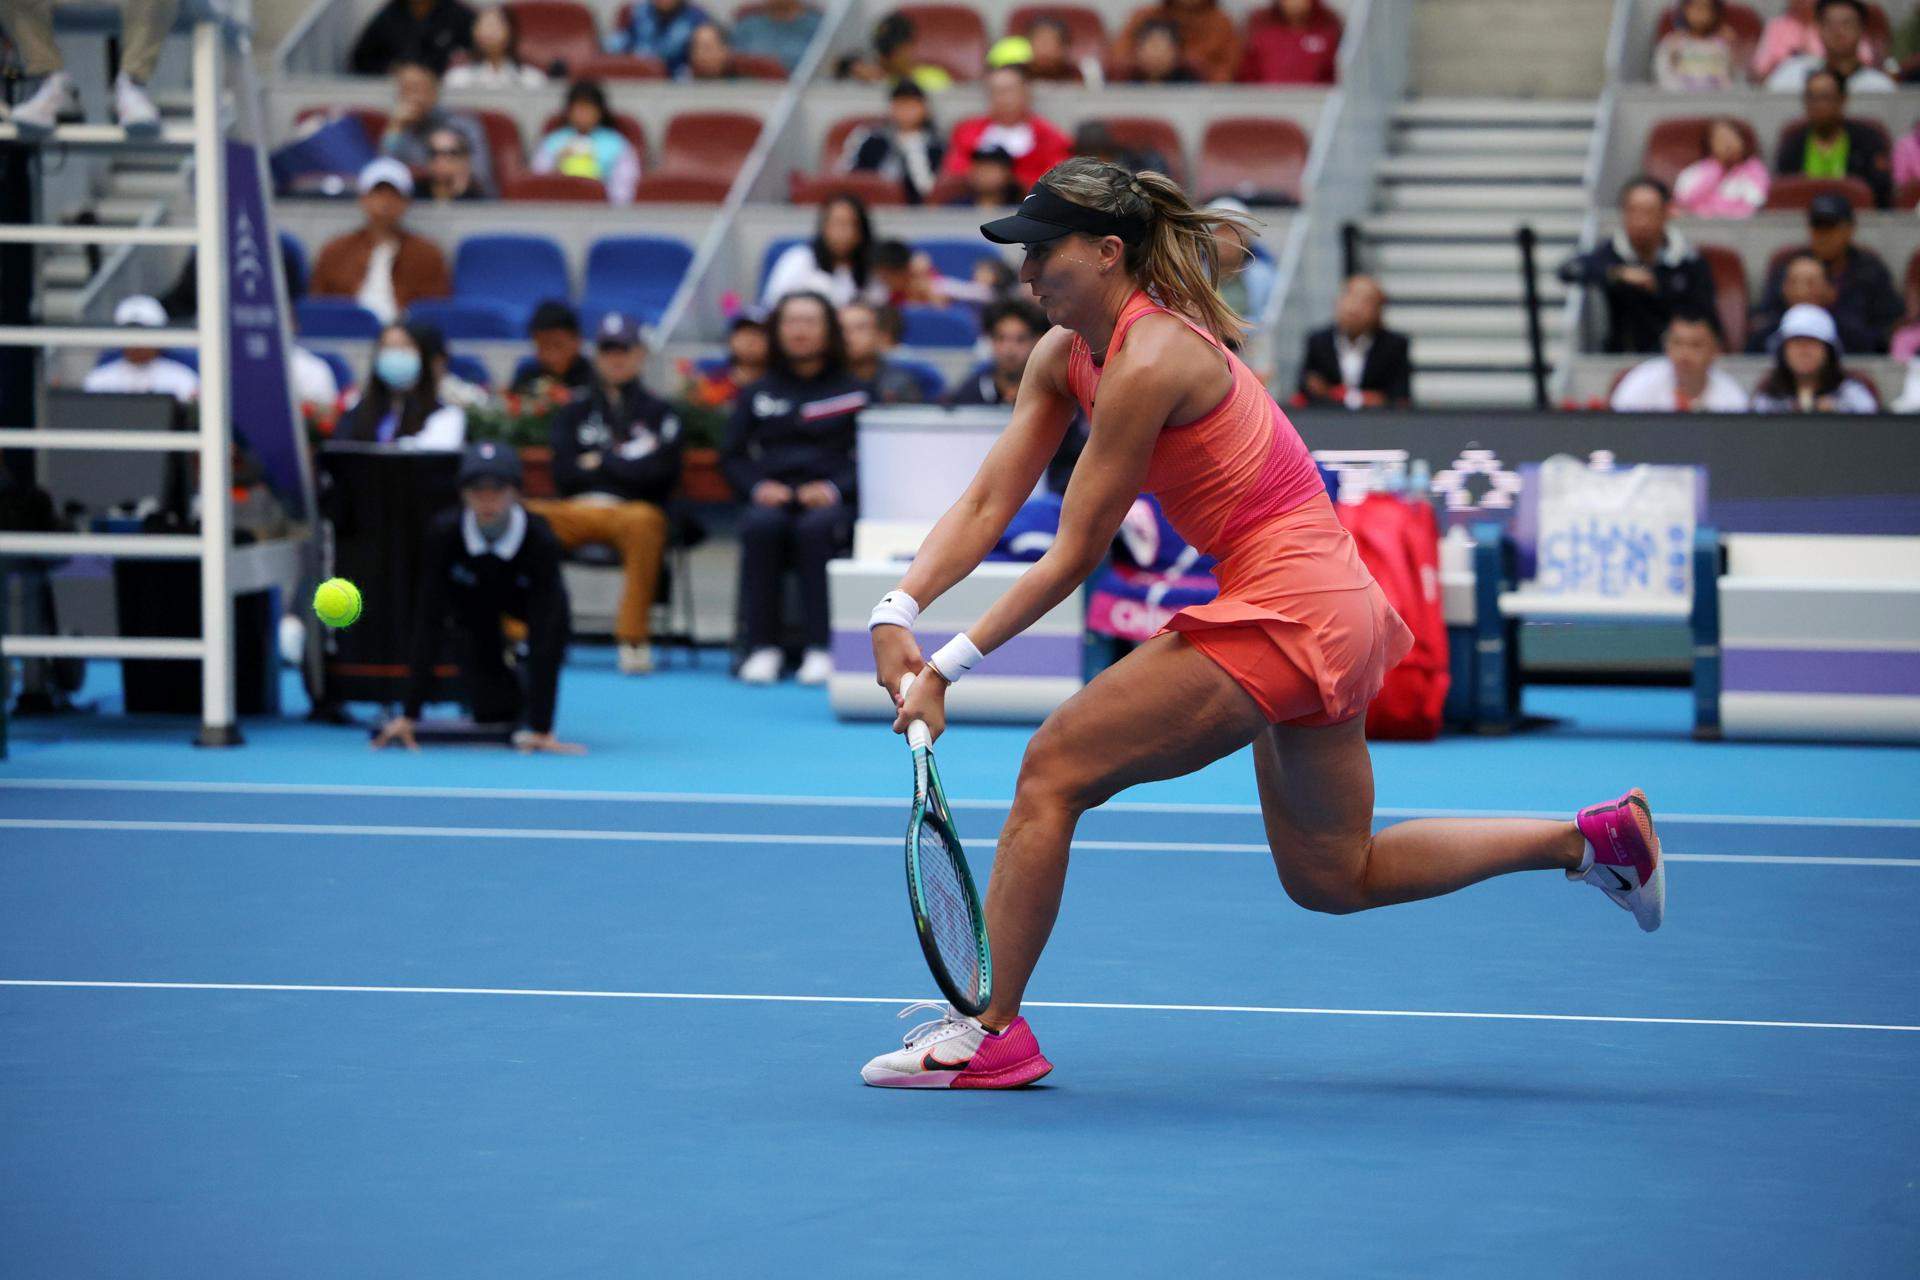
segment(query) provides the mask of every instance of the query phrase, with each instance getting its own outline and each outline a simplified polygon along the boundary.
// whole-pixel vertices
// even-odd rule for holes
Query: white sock
[[[1590,842],[1585,842],[1583,855],[1580,863],[1572,874],[1576,876],[1583,876],[1590,871],[1594,864],[1596,855],[1596,851]]]

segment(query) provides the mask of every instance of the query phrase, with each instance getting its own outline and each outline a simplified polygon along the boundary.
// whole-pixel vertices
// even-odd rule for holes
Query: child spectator
[[[896,11],[882,19],[873,30],[873,55],[857,55],[843,60],[838,69],[839,77],[871,82],[911,80],[929,94],[942,92],[953,85],[952,76],[943,68],[921,61],[918,51],[917,32],[910,18]]]
[[[1655,81],[1662,90],[1690,92],[1717,91],[1731,88],[1735,80],[1734,35],[1726,21],[1724,0],[1683,0],[1676,6],[1674,28],[1658,42],[1653,55]]]
[[[1228,83],[1241,65],[1241,43],[1232,17],[1220,9],[1214,0],[1164,0],[1160,4],[1144,7],[1132,13],[1115,44],[1116,61],[1123,70],[1130,71],[1137,61],[1137,43],[1143,27],[1153,21],[1170,22],[1176,27],[1187,65],[1202,82]]]
[[[427,195],[437,203],[483,199],[487,196],[475,178],[471,146],[467,135],[452,127],[441,127],[430,133],[428,141],[428,160],[426,170]]]
[[[1768,413],[1818,412],[1827,413],[1878,413],[1878,400],[1864,383],[1847,376],[1841,362],[1842,350],[1833,318],[1821,308],[1804,304],[1793,307],[1786,313],[1774,342],[1775,366],[1755,391],[1753,411]]]
[[[528,325],[534,355],[517,370],[511,389],[514,394],[548,400],[554,399],[556,389],[569,398],[571,393],[590,389],[594,379],[594,368],[584,355],[578,316],[570,305],[563,300],[551,299],[542,302],[535,308]]]
[[[1920,118],[1917,118],[1913,127],[1898,139],[1893,150],[1893,181],[1896,186],[1920,182]],[[1916,11],[1916,19],[1920,21],[1920,11]]]
[[[356,42],[349,59],[352,71],[358,75],[385,76],[397,60],[422,61],[437,73],[445,71],[454,54],[472,49],[475,14],[461,0],[390,0],[372,17]]]
[[[1201,78],[1186,64],[1178,27],[1170,21],[1154,20],[1142,24],[1135,37],[1133,59],[1128,80],[1141,84],[1197,84]]]
[[[1343,29],[1342,21],[1319,0],[1276,0],[1266,8],[1249,14],[1244,50],[1237,77],[1243,83],[1330,85],[1337,81],[1338,51]]]
[[[790,73],[803,57],[822,19],[821,11],[798,0],[768,0],[737,16],[732,44],[738,53],[775,57]]]
[[[600,84],[584,79],[571,85],[566,96],[563,123],[541,141],[532,162],[533,171],[591,178],[603,183],[610,203],[622,206],[631,203],[640,177],[640,159],[626,136],[612,126],[610,110]]]
[[[1030,48],[1030,56],[1026,64],[1029,77],[1035,82],[1079,85],[1086,80],[1084,69],[1071,58],[1071,32],[1065,23],[1056,17],[1043,16],[1031,21],[1025,36]]]
[[[983,146],[972,152],[964,176],[964,188],[946,203],[953,207],[968,207],[984,209],[1000,209],[1020,203],[1025,190],[1014,176],[1014,159],[1004,148],[997,146]]]
[[[742,388],[766,376],[769,364],[769,336],[765,322],[754,314],[741,313],[729,322],[725,363],[719,370],[699,375],[689,397],[702,406],[725,408],[733,404]]]
[[[914,374],[888,358],[888,353],[902,337],[902,317],[892,305],[856,302],[839,307],[838,318],[844,335],[849,373],[865,387],[873,404],[917,404],[925,401],[920,381]]]
[[[1847,89],[1843,79],[1823,67],[1807,75],[1802,93],[1805,121],[1782,131],[1775,167],[1783,175],[1802,175],[1814,178],[1860,177],[1872,190],[1877,204],[1883,208],[1891,205],[1891,166],[1886,144],[1880,132],[1865,123],[1846,119]]]
[[[165,355],[157,348],[141,345],[129,345],[116,357],[98,365],[87,373],[82,384],[83,390],[92,393],[157,393],[170,395],[183,404],[192,402],[199,393],[198,376],[194,369]],[[123,299],[116,307],[112,317],[116,326],[161,328],[167,325],[167,314],[159,301],[147,295],[134,295]]]
[[[1627,182],[1620,197],[1620,229],[1598,246],[1568,260],[1558,271],[1562,281],[1603,289],[1607,301],[1608,327],[1604,349],[1610,353],[1656,353],[1674,311],[1712,312],[1715,296],[1709,265],[1670,225],[1670,192],[1662,182],[1643,174]]]
[[[840,193],[821,204],[812,241],[791,246],[775,260],[763,292],[762,305],[770,309],[791,293],[807,292],[820,294],[836,306],[870,295],[870,260],[873,242],[871,221],[863,201],[848,193]]]
[[[1819,39],[1819,50],[1788,57],[1766,79],[1766,88],[1780,93],[1801,91],[1809,74],[1822,67],[1833,72],[1850,92],[1891,92],[1897,87],[1891,78],[1871,65],[1872,47],[1864,40],[1867,12],[1862,0],[1816,0],[1815,23]]]
[[[436,245],[401,226],[410,203],[414,183],[405,165],[385,156],[368,163],[359,175],[360,208],[366,221],[363,227],[326,243],[316,258],[309,283],[310,296],[351,298],[386,323],[417,300],[449,296],[453,285],[445,257]]]
[[[690,39],[687,61],[677,78],[683,80],[722,80],[734,78],[736,74],[733,52],[725,29],[712,21],[696,27]]]
[[[1861,354],[1886,352],[1890,333],[1905,308],[1885,263],[1875,253],[1854,243],[1854,211],[1844,195],[1824,192],[1813,199],[1807,211],[1810,245],[1807,252],[1821,264],[1832,287],[1831,313],[1848,350]],[[1791,260],[1771,272],[1751,327],[1756,334],[1770,333],[1790,306],[1784,287]]]
[[[337,439],[394,445],[427,450],[458,450],[466,440],[465,410],[442,402],[437,389],[447,367],[445,343],[437,329],[421,324],[388,324],[378,339],[366,388],[339,427]]]
[[[889,93],[887,119],[882,125],[857,127],[848,137],[839,165],[841,172],[869,172],[900,182],[910,204],[921,204],[930,196],[945,155],[945,144],[930,115],[925,91],[911,79],[897,82]]]
[[[1032,186],[1047,170],[1071,154],[1070,140],[1056,125],[1034,113],[1030,86],[1024,66],[1012,65],[993,69],[986,78],[988,113],[962,121],[956,128],[946,157],[946,172],[956,176],[965,172],[977,150],[997,146],[1013,159],[1013,178],[1023,192]]]
[[[379,148],[383,154],[399,160],[411,171],[423,171],[428,167],[432,134],[450,128],[466,137],[473,168],[473,181],[486,196],[494,193],[490,154],[483,128],[467,113],[446,111],[440,104],[441,83],[439,74],[427,63],[415,59],[403,59],[395,63],[392,75],[396,101]]]
[[[669,75],[678,76],[686,64],[693,33],[701,25],[711,23],[712,19],[700,8],[684,0],[638,0],[631,7],[628,25],[611,33],[605,42],[608,52],[654,56],[664,64]]]
[[[1765,204],[1770,187],[1770,177],[1763,161],[1750,150],[1746,135],[1731,118],[1718,118],[1709,125],[1706,141],[1707,154],[1684,169],[1676,179],[1673,206],[1679,214],[1704,218],[1735,219],[1749,218]]]
[[[444,84],[451,89],[541,89],[548,79],[543,69],[527,65],[520,58],[517,20],[511,11],[501,4],[480,11],[472,24],[472,54],[464,60],[457,62],[446,71]]]
[[[779,679],[783,658],[780,643],[783,581],[789,568],[799,576],[804,653],[797,677],[802,684],[824,684],[832,672],[826,565],[846,544],[856,506],[854,451],[858,411],[869,403],[869,392],[847,369],[845,341],[830,301],[819,293],[803,292],[784,297],[769,319],[773,338],[768,376],[743,389],[734,407],[721,467],[729,482],[748,501],[740,523],[742,643],[748,652],[737,673],[745,683],[766,685]]]
[[[1615,412],[1746,412],[1750,408],[1748,395],[1732,377],[1715,366],[1722,347],[1718,325],[1710,315],[1676,312],[1663,339],[1664,355],[1632,367],[1613,389],[1609,407]]]

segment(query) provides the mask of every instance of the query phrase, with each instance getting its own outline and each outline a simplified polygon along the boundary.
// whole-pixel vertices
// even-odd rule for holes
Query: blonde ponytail
[[[1075,157],[1055,166],[1040,181],[1073,203],[1146,222],[1148,230],[1143,239],[1127,245],[1124,263],[1130,274],[1155,301],[1202,326],[1226,344],[1239,342],[1249,325],[1218,293],[1223,267],[1214,229],[1222,224],[1236,227],[1243,243],[1250,238],[1254,223],[1240,214],[1193,206],[1178,184],[1164,174],[1147,170],[1134,175],[1118,165],[1088,157]]]

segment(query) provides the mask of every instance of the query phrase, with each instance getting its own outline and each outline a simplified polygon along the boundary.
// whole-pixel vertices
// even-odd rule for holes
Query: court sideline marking
[[[568,999],[863,1005],[911,1004],[914,997],[796,995],[595,990],[321,984],[154,982],[99,980],[0,979],[0,988],[101,989],[283,993],[440,995]],[[1729,1027],[1831,1031],[1920,1032],[1920,1025],[1811,1021],[1474,1011],[1407,1010],[1244,1005],[1070,1001],[1025,1001],[1023,1007],[1081,1010],[1351,1017]]]
[[[223,794],[370,796],[409,798],[590,801],[628,803],[678,803],[780,807],[906,808],[900,797],[843,797],[737,793],[659,792],[551,789],[504,789],[314,783],[208,782],[184,780],[137,780],[0,778],[0,790],[148,791]],[[1920,830],[1920,818],[1833,816],[1708,814],[1660,812],[1659,822],[1722,825],[1877,827]],[[1405,818],[1428,817],[1520,817],[1562,820],[1569,815],[1559,811],[1450,809],[1426,807],[1376,806],[1375,816]],[[1115,801],[1101,806],[1101,811],[1259,815],[1258,804],[1215,804],[1137,801]],[[967,810],[1006,810],[1011,800],[960,799],[952,801],[952,808]]]
[[[44,818],[0,818],[0,829],[255,835],[300,835],[361,838],[467,839],[607,843],[900,847],[903,837],[798,833],[725,833],[435,826],[275,823],[151,820]],[[1802,855],[1689,854],[1677,852],[1662,855],[1674,862],[1920,868],[1920,858]],[[1267,843],[1201,842],[1160,842],[1074,839],[1071,847],[1078,850],[1155,853],[1269,853]],[[963,833],[965,841],[986,845],[997,842],[996,833]]]

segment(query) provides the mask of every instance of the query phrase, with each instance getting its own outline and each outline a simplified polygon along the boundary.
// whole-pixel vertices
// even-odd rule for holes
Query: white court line
[[[260,835],[303,835],[369,838],[400,838],[514,840],[553,842],[768,845],[901,848],[903,836],[843,835],[807,833],[734,833],[634,831],[597,829],[272,823],[116,819],[0,818],[0,829]],[[1663,853],[1669,861],[1684,862],[1920,868],[1920,858],[1788,855],[1687,854]],[[1244,842],[1164,842],[1076,839],[1071,847],[1078,850],[1156,853],[1270,853],[1268,844]],[[963,841],[984,848],[997,842],[998,832],[963,833]]]
[[[773,794],[390,786],[366,784],[218,782],[209,781],[0,778],[0,790],[139,791],[219,794],[366,796],[457,799],[558,800],[628,803],[685,803],[715,805],[823,808],[905,808],[903,797],[817,796]],[[1780,815],[1698,814],[1660,811],[1658,822],[1734,825],[1920,829],[1920,818]],[[1434,817],[1517,817],[1562,820],[1569,816],[1563,811],[1450,809],[1446,808],[1376,806],[1375,816],[1399,818]],[[1101,806],[1101,811],[1163,813],[1212,813],[1230,815],[1259,815],[1259,805],[1116,801]],[[954,809],[995,811],[1009,809],[1010,800],[959,799],[951,802]]]
[[[866,1005],[911,1004],[915,997],[839,996],[464,987],[315,984],[152,982],[129,981],[0,979],[0,987],[360,994],[442,995],[577,999]],[[1025,1001],[1023,1007],[1107,1011],[1247,1014],[1311,1016],[1732,1027],[1780,1029],[1920,1032],[1920,1025],[1774,1020],[1473,1011],[1404,1010],[1243,1005],[1068,1001]]]

